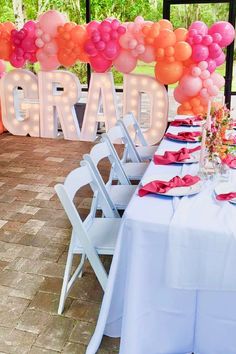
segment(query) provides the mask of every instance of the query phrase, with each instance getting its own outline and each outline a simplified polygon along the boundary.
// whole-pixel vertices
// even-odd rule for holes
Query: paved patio
[[[35,354],[43,353],[48,354],[80,354],[85,353],[86,346],[94,330],[102,297],[102,290],[94,275],[90,265],[86,264],[84,277],[78,280],[67,301],[63,316],[56,315],[71,229],[66,216],[54,192],[54,185],[59,182],[63,182],[65,177],[70,171],[78,166],[83,154],[89,151],[92,143],[13,136],[4,133],[0,138],[0,292],[0,353],[22,354],[26,353]],[[76,200],[83,217],[87,214],[90,203],[90,191],[85,188]],[[118,349],[118,341],[104,338],[99,354],[117,353]],[[109,269],[110,257],[104,257],[104,262]],[[106,170],[105,163],[101,167],[102,171]]]

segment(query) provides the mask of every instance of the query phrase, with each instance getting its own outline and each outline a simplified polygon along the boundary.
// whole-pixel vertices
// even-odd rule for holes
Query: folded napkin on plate
[[[232,168],[236,169],[236,156],[230,154],[223,160],[223,164],[224,163],[231,168]]]
[[[165,193],[171,189],[178,187],[187,187],[193,185],[199,181],[201,180],[198,176],[186,175],[183,177],[176,176],[169,181],[167,181],[155,180],[148,183],[140,188],[138,194],[141,198],[147,194],[152,193]]]
[[[229,192],[231,193],[219,194],[215,197],[217,198],[215,199],[222,201],[226,201],[236,198],[236,192]]]
[[[173,126],[190,125],[188,126],[195,125],[193,124],[200,121],[203,119],[199,119],[199,117],[192,117],[194,118],[178,119],[177,119],[171,122],[170,125]]]
[[[189,158],[190,158],[190,154],[201,149],[200,145],[199,147],[198,145],[197,147],[189,149],[187,148],[181,148],[180,150],[176,151],[167,151],[163,154],[165,155],[154,155],[153,160],[155,164],[165,165],[170,164],[176,162],[180,162]]]
[[[201,132],[197,131],[199,132],[180,132],[176,135],[168,132],[165,134],[165,137],[172,139],[187,141],[196,141],[196,139],[194,138],[201,136]]]

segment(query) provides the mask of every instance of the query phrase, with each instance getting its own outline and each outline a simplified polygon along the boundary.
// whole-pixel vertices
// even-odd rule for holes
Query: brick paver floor
[[[42,353],[49,354],[84,354],[87,344],[94,330],[102,297],[102,290],[90,266],[86,263],[84,276],[78,280],[67,300],[65,310],[62,316],[56,315],[71,229],[67,218],[54,191],[54,185],[59,182],[63,182],[65,177],[70,171],[78,166],[83,154],[89,152],[92,143],[25,137],[18,137],[3,133],[0,137],[0,353],[25,354],[23,353],[38,354]],[[76,199],[82,215],[86,216],[90,203],[90,192],[86,187]],[[99,354],[117,353],[118,349],[118,341],[104,337]],[[110,258],[104,257],[104,263],[109,268]],[[104,163],[100,169],[107,175],[107,167]]]

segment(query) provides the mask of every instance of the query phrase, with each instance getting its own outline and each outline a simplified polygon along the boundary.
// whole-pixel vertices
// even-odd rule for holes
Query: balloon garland
[[[171,22],[163,19],[157,22],[145,21],[140,15],[132,22],[121,24],[116,18],[108,18],[100,22],[92,21],[86,25],[78,25],[68,21],[64,15],[54,10],[50,10],[39,16],[36,22],[28,21],[21,30],[16,30],[13,24],[8,22],[0,24],[0,59],[8,61],[16,68],[21,68],[28,62],[34,63],[38,60],[42,70],[48,71],[57,69],[61,65],[69,67],[80,61],[90,63],[95,72],[106,72],[113,66],[122,73],[129,73],[134,70],[139,60],[148,63],[155,62],[155,74],[156,80],[163,84],[179,83],[174,92],[174,97],[179,104],[178,114],[197,114],[205,112],[209,100],[216,96],[224,85],[224,78],[214,71],[225,62],[225,55],[222,49],[226,47],[234,40],[235,30],[230,23],[223,21],[217,22],[208,28],[206,24],[200,21],[193,22],[188,29],[180,28],[174,30]]]

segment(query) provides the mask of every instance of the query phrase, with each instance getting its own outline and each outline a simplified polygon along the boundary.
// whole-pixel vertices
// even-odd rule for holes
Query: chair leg
[[[80,266],[81,264],[81,270],[78,276],[80,279],[83,275],[83,267],[87,257],[85,256],[87,255],[83,254],[81,256]]]
[[[72,250],[69,249],[68,254],[65,270],[64,275],[62,288],[60,298],[58,310],[58,314],[62,314],[63,310],[64,310],[64,306],[67,294],[68,285],[70,277],[71,270],[72,266],[73,256]]]

